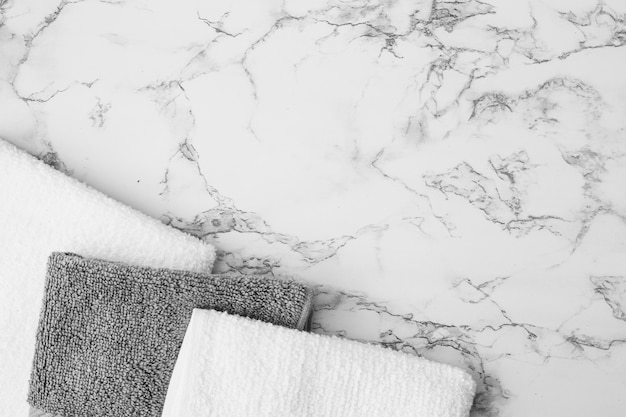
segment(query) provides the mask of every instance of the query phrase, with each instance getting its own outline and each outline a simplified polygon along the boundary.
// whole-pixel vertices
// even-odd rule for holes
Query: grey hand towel
[[[291,328],[302,329],[308,320],[311,308],[311,291],[302,285],[291,281],[245,276],[213,275],[163,269],[155,269],[80,257],[74,254],[54,253],[49,257],[44,297],[37,334],[28,401],[36,409],[69,417],[104,416],[160,416],[171,376],[193,308],[214,309],[269,322]]]

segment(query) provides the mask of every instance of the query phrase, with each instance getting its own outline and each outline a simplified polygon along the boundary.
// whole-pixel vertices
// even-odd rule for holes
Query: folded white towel
[[[67,251],[86,256],[147,266],[188,270],[198,272],[210,272],[214,259],[214,248],[193,237],[184,234],[105,196],[97,191],[51,168],[5,141],[0,142],[0,416],[26,416],[29,409],[26,399],[35,343],[35,338],[44,286],[47,260],[52,251]]]
[[[211,310],[195,309],[193,313],[170,383],[162,417],[266,417],[305,416],[310,417],[347,416],[461,417],[469,414],[476,386],[470,375],[460,369],[403,353],[344,339],[307,333]]]

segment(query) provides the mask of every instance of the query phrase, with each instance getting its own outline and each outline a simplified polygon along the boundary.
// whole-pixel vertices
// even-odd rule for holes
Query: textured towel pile
[[[275,417],[300,416],[317,417],[344,416],[461,417],[468,416],[475,390],[475,383],[467,373],[451,366],[377,347],[343,339],[300,332],[261,322],[214,311],[194,310],[169,387],[163,417]]]
[[[170,377],[194,307],[211,308],[299,329],[304,327],[310,311],[311,294],[308,289],[294,282],[245,276],[218,276],[173,270],[148,268],[84,258],[71,254],[56,253],[51,255],[47,273],[45,295],[39,327],[28,402],[37,408],[69,417],[87,416],[157,416],[161,413]],[[204,342],[211,345],[210,335]]]
[[[35,342],[35,336],[43,292],[47,258],[54,251],[71,251],[84,255],[148,266],[209,272],[214,260],[214,249],[195,238],[184,234],[113,200],[77,181],[51,168],[8,143],[0,139],[0,385],[0,416],[25,416],[28,411],[26,398]]]
[[[24,416],[32,404],[30,416],[47,417],[252,417],[409,416],[422,417],[467,417],[476,386],[470,375],[454,367],[360,343],[302,332],[311,312],[311,290],[293,281],[246,276],[209,274],[215,258],[214,248],[125,206],[47,166],[0,139],[0,355],[0,416]]]

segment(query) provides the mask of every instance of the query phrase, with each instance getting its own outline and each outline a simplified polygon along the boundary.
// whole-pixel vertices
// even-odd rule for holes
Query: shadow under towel
[[[44,298],[39,324],[28,399],[32,406],[45,412],[61,414],[66,417],[103,416],[160,416],[174,365],[194,308],[216,309],[301,330],[310,316],[312,295],[309,289],[293,281],[243,276],[213,275],[163,269],[155,269],[85,258],[69,253],[53,253],[49,258]]]
[[[170,382],[162,417],[304,417],[468,417],[476,386],[471,376],[463,370],[415,356],[341,338],[294,331],[281,327],[220,312],[195,309]]]

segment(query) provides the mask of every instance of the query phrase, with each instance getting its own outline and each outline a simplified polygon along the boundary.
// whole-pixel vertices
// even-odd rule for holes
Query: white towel
[[[5,141],[0,140],[0,416],[26,416],[29,409],[26,399],[35,343],[35,338],[44,286],[47,259],[52,251],[67,251],[86,256],[147,266],[189,270],[197,272],[210,272],[214,259],[214,248],[193,237],[184,234],[105,196],[97,191],[51,168]]]
[[[460,369],[403,353],[344,339],[307,333],[211,310],[195,309],[193,313],[170,383],[162,417],[284,417],[288,416],[327,417],[368,417],[396,416],[409,417],[461,417],[469,414],[476,386],[471,376]]]

